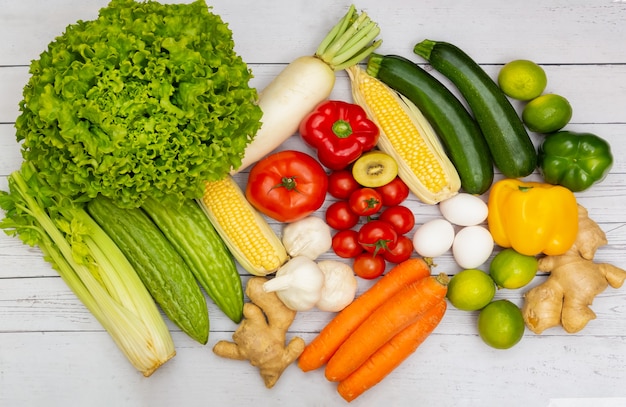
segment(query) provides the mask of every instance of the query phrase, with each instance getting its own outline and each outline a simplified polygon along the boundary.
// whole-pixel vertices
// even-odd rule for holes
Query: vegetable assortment
[[[326,222],[335,230],[332,240],[333,252],[339,257],[352,260],[352,266],[356,275],[362,278],[371,279],[379,277],[385,272],[388,263],[397,264],[411,257],[414,251],[413,240],[407,236],[415,227],[415,216],[409,208],[402,204],[409,195],[409,188],[400,177],[395,176],[384,184],[374,188],[365,186],[359,183],[348,169],[330,171],[328,176],[329,190],[337,200],[328,206],[325,212]]]
[[[424,203],[434,204],[453,196],[459,191],[461,184],[458,172],[445,152],[430,123],[409,99],[393,90],[382,82],[366,73],[362,68],[357,66],[347,69],[351,82],[353,99],[364,108],[379,127],[380,131],[378,147],[396,161],[399,175],[415,195]]]
[[[517,178],[527,176],[535,170],[537,158],[537,154],[531,139],[518,114],[508,99],[491,77],[468,55],[456,46],[446,42],[425,40],[415,45],[414,52],[425,59],[437,70],[450,79],[463,95],[479,125],[490,149],[495,166],[508,178]]]
[[[207,344],[209,332],[209,322],[208,311],[205,299],[190,268],[181,255],[144,211],[138,208],[127,209],[116,206],[112,201],[102,195],[88,203],[87,208],[89,213],[107,233],[128,259],[155,300],[168,317],[193,339],[202,344]]]
[[[376,309],[405,287],[430,275],[430,266],[422,259],[415,258],[402,263],[394,267],[370,288],[358,297],[349,305],[335,316],[305,348],[298,360],[298,366],[305,372],[317,369],[325,365],[344,342],[368,317]]]
[[[318,105],[329,97],[335,84],[336,72],[356,65],[377,49],[383,40],[375,40],[380,31],[378,25],[369,18],[366,13],[358,14],[354,5],[350,5],[349,9],[342,19],[333,27],[319,45],[314,55],[307,55],[299,57],[290,63],[260,94],[258,104],[263,113],[263,123],[250,144],[246,147],[243,160],[240,166],[234,166],[233,172],[242,171],[274,150],[297,131],[303,119]]]
[[[461,185],[465,192],[479,195],[487,191],[493,180],[494,173],[493,164],[489,147],[477,123],[460,101],[450,90],[432,75],[408,59],[397,55],[386,55],[374,54],[369,59],[367,65],[367,73],[372,76],[381,80],[389,86],[407,97],[416,105],[432,125],[459,174],[461,181]]]
[[[107,331],[132,365],[145,376],[149,376],[176,354],[174,343],[166,325],[150,293],[131,264],[117,245],[82,207],[73,203],[50,187],[32,164],[25,161],[20,169],[9,176],[9,192],[0,191],[0,206],[6,213],[0,224],[7,234],[17,236],[27,245],[40,247],[47,261],[57,270],[62,279]]]
[[[595,313],[565,305],[561,321],[549,311],[571,295],[558,285],[569,255],[589,270],[609,270],[612,277],[598,278],[592,297],[608,286],[621,287],[626,273],[609,265],[589,265],[596,248],[607,241],[590,222],[574,195],[603,180],[614,162],[609,144],[597,135],[562,130],[545,136],[537,152],[522,121],[502,90],[469,55],[450,43],[424,40],[413,49],[458,88],[461,98],[407,57],[374,53],[380,44],[378,25],[352,6],[320,44],[314,56],[300,57],[287,66],[260,94],[247,85],[252,73],[234,52],[231,32],[200,0],[188,5],[139,4],[131,0],[112,0],[96,21],[73,24],[33,63],[17,123],[17,141],[23,141],[24,166],[9,177],[9,192],[0,191],[0,206],[7,213],[0,226],[26,243],[39,246],[70,287],[107,330],[132,364],[146,376],[175,355],[174,345],[158,309],[200,345],[208,343],[210,322],[205,293],[238,328],[231,342],[220,340],[212,350],[219,356],[252,362],[270,389],[293,361],[306,373],[324,366],[325,378],[336,383],[339,395],[350,402],[377,384],[421,345],[445,317],[449,277],[444,273],[431,275],[432,258],[450,252],[461,270],[485,266],[497,245],[527,256],[540,256],[540,270],[553,271],[553,279],[531,291],[524,307],[525,322],[536,334],[559,323],[569,332],[580,330]],[[286,344],[286,332],[298,313],[315,309],[336,314],[307,345],[298,337]],[[421,222],[404,202],[413,194],[424,205],[437,205],[443,217]],[[335,72],[346,69],[354,101],[328,100],[335,83]],[[295,132],[315,156],[296,150],[273,151]],[[594,242],[593,253],[578,254],[576,243],[588,231]],[[246,304],[238,265],[249,274]],[[357,296],[358,278],[376,281]],[[522,180],[536,170],[546,182]],[[248,172],[243,186],[233,177],[244,170]],[[171,22],[163,25],[146,16],[158,16]],[[494,183],[494,166],[505,178]],[[337,259],[321,258],[332,251]],[[366,70],[356,65],[367,59]]]

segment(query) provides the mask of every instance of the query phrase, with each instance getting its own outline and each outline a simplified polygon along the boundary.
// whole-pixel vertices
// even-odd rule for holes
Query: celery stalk
[[[175,355],[174,345],[169,331],[153,299],[126,258],[115,244],[80,205],[72,202],[50,190],[40,178],[32,165],[24,164],[22,168],[9,176],[9,192],[0,191],[0,206],[6,211],[6,216],[0,223],[0,227],[9,235],[18,235],[24,243],[41,248],[47,262],[51,263],[68,286],[107,331],[131,364],[145,376],[149,376],[160,366]]]

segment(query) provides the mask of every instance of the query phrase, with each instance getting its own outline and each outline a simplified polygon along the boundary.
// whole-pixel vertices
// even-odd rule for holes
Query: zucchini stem
[[[429,60],[434,47],[436,43],[435,41],[429,40],[424,40],[414,46],[414,53],[419,56],[427,60]]]

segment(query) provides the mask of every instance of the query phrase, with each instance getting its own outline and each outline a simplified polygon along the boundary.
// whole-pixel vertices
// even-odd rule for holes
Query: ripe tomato
[[[327,208],[325,215],[326,221],[329,226],[337,230],[341,230],[350,229],[358,223],[360,216],[356,214],[351,210],[348,201],[336,201]]]
[[[368,252],[360,254],[354,259],[353,268],[356,275],[365,279],[373,279],[379,277],[384,273],[386,266],[386,262],[381,255],[374,255]]]
[[[401,178],[397,177],[388,183],[380,187],[375,188],[377,192],[382,196],[383,205],[388,206],[393,206],[397,205],[401,203],[408,197],[409,193],[409,189],[405,182]]]
[[[409,259],[411,257],[414,248],[412,240],[406,236],[398,236],[397,245],[391,250],[387,250],[383,255],[384,259],[389,262],[397,264]]]
[[[398,235],[392,225],[386,222],[378,220],[373,220],[366,223],[359,229],[358,242],[368,252],[381,255],[388,250],[391,250],[396,247]]]
[[[249,173],[245,194],[250,203],[260,212],[281,222],[292,222],[304,218],[320,208],[325,199],[328,186],[328,177],[322,165],[313,157],[303,152],[292,150],[284,150],[270,155],[257,162]]]
[[[382,199],[379,193],[372,188],[368,188],[361,188],[353,192],[350,196],[348,200],[351,210],[359,216],[370,216],[378,212],[382,206]]]
[[[332,239],[332,246],[333,250],[337,256],[344,258],[353,258],[360,254],[364,251],[363,247],[358,243],[358,232],[354,230],[349,229],[340,231],[335,234]]]
[[[412,230],[415,224],[415,218],[413,213],[408,207],[401,205],[396,205],[384,209],[378,219],[391,224],[399,235],[405,234]]]
[[[332,196],[339,199],[349,199],[350,194],[361,187],[354,178],[350,169],[332,171],[328,176],[328,193]]]

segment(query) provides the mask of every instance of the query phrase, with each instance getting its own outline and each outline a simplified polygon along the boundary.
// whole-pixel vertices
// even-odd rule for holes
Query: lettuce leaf
[[[220,179],[240,165],[244,150],[259,129],[262,112],[256,104],[259,95],[248,85],[253,74],[235,50],[232,33],[226,24],[201,0],[188,4],[161,4],[155,1],[113,0],[100,11],[98,18],[69,25],[30,66],[30,78],[24,89],[16,126],[16,138],[22,145],[22,157],[34,164],[47,183],[64,195],[89,199],[101,194],[112,199],[121,207],[139,207],[147,197],[174,202],[202,196],[204,181]]]

